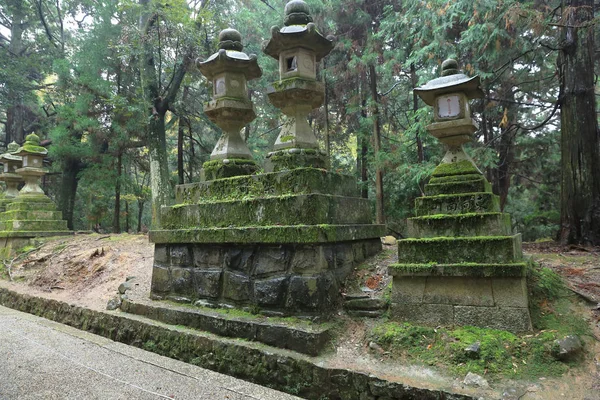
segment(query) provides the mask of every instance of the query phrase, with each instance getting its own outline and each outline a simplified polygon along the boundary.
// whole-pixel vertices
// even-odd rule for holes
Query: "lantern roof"
[[[13,154],[19,150],[19,145],[14,141],[7,146],[7,152],[1,155],[0,156],[0,160],[17,161],[22,161],[22,157],[17,155]]]
[[[303,0],[291,0],[286,4],[285,9],[284,27],[280,29],[279,27],[275,26],[271,28],[272,38],[264,45],[263,49],[264,53],[278,60],[281,52],[298,47],[304,48],[315,53],[317,63],[330,52],[334,46],[334,36],[325,37],[318,32],[312,18],[308,5]]]
[[[26,140],[22,147],[18,148],[13,154],[18,156],[31,155],[29,154],[44,156],[48,153],[47,149],[41,146],[40,145],[40,140],[39,136],[34,133],[32,133],[26,136]]]
[[[479,76],[469,77],[458,70],[458,64],[456,60],[448,59],[442,63],[442,76],[434,79],[428,82],[424,85],[414,90],[426,104],[433,106],[436,97],[447,93],[464,92],[468,99],[481,98],[485,95],[480,87],[480,80]]]
[[[263,73],[257,63],[257,56],[253,54],[249,55],[243,52],[242,38],[240,33],[237,30],[228,28],[220,32],[219,37],[219,50],[203,62],[198,62],[198,67],[201,73],[209,79],[213,79],[217,75],[224,72],[231,72],[242,73],[249,80],[261,77]]]

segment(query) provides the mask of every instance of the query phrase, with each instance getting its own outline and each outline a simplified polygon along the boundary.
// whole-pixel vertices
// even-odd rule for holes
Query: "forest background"
[[[454,0],[307,0],[320,32],[337,37],[334,51],[319,64],[318,76],[326,85],[325,105],[311,114],[308,122],[331,159],[332,169],[357,176],[364,197],[371,198],[378,222],[386,222],[392,234],[403,235],[406,218],[412,216],[413,204],[443,153],[442,146],[424,130],[432,120],[432,111],[412,90],[438,75],[441,61],[453,56],[467,75],[480,75],[485,96],[471,104],[480,128],[468,150],[492,184],[504,211],[512,213],[514,227],[528,241],[550,238],[566,243],[600,244],[600,146],[598,124],[600,33],[597,15],[600,3],[589,0]],[[196,69],[196,62],[215,52],[220,30],[231,26],[242,33],[246,53],[256,53],[264,77],[249,84],[258,117],[241,132],[257,161],[263,161],[278,135],[281,113],[269,103],[265,91],[278,77],[277,62],[261,52],[262,42],[270,37],[270,26],[282,25],[285,0],[0,0],[0,148],[14,140],[21,144],[28,133],[38,132],[50,152],[51,172],[44,185],[58,203],[71,229],[92,229],[117,232],[149,229],[160,204],[171,202],[174,184],[198,181],[201,164],[207,160],[221,132],[202,112],[202,104],[210,99],[210,86]]]

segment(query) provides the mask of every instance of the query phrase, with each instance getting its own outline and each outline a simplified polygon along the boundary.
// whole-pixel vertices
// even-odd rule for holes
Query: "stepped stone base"
[[[29,238],[68,235],[73,235],[73,232],[68,230],[66,221],[62,219],[62,212],[56,211],[56,207],[51,199],[44,195],[37,195],[21,195],[10,200],[6,205],[6,211],[0,213],[0,244],[2,248],[0,257],[9,257],[13,255],[15,251],[29,244]]]
[[[153,299],[244,308],[270,315],[328,315],[340,308],[342,302],[340,290],[345,279],[356,264],[381,250],[381,240],[386,226],[370,224],[370,208],[367,201],[359,197],[355,178],[313,168],[298,168],[262,174],[232,177],[177,186],[176,194],[179,204],[161,209],[162,228],[150,232],[149,238],[155,245],[151,295]]]
[[[526,264],[522,261],[521,234],[512,234],[509,214],[500,213],[498,198],[491,192],[490,185],[469,160],[454,163],[443,163],[434,171],[434,175],[425,189],[425,196],[415,201],[417,217],[408,219],[408,231],[411,238],[398,241],[399,264],[391,265],[388,270],[393,279],[391,314],[392,319],[432,325],[472,325],[519,332],[532,330],[529,313],[526,283]]]

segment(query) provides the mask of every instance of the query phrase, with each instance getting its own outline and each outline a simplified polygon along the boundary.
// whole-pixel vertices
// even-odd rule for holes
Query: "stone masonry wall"
[[[339,290],[353,266],[382,249],[379,238],[347,242],[303,245],[299,244],[265,245],[214,244],[155,244],[155,251],[151,291],[153,299],[168,299],[191,304],[200,300],[199,304],[220,306],[227,305],[258,307],[262,312],[283,315],[299,312],[324,314],[334,311],[339,305]]]

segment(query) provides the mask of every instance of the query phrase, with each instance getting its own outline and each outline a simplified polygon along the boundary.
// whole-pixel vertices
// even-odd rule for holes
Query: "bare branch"
[[[275,11],[277,11],[272,5],[271,6],[267,0],[259,0],[263,3],[270,8]]]

